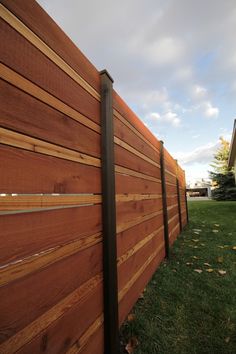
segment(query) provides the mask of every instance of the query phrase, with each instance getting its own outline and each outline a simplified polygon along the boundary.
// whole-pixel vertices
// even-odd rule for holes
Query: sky
[[[38,0],[40,4],[94,65],[99,70],[106,68],[114,79],[114,88],[157,138],[164,141],[165,146],[186,172],[187,181],[199,178],[207,178],[213,156],[219,146],[219,137],[223,137],[230,141],[233,127],[233,121],[236,116],[236,0],[85,0]]]

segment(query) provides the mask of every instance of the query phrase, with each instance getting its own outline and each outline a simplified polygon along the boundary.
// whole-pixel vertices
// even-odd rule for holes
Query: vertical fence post
[[[113,115],[113,81],[106,69],[100,72],[101,86],[101,135],[102,147],[101,151],[102,173],[102,213],[103,235],[103,271],[104,293],[104,353],[109,354],[113,353],[118,354],[119,350],[119,342],[118,307],[117,265],[116,236],[116,214],[115,191],[114,146]]]
[[[187,194],[186,187],[184,191],[185,191],[185,202],[186,210],[187,224],[189,221],[188,206],[187,199]]]
[[[178,205],[179,221],[180,229],[180,233],[182,230],[182,222],[181,207],[180,190],[179,186],[178,171],[178,161],[176,160],[175,159],[176,163],[176,172],[177,170],[176,179],[177,193]]]
[[[165,252],[166,258],[169,258],[169,233],[168,222],[167,203],[166,189],[165,174],[165,170],[164,151],[164,142],[162,141],[160,141],[160,159],[161,179],[162,193],[163,213],[164,232],[165,246]]]

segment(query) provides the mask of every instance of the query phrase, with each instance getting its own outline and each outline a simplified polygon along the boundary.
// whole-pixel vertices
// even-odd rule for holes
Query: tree
[[[230,143],[221,137],[220,140],[220,144],[221,144],[214,157],[213,163],[210,166],[214,168],[214,172],[210,171],[210,177],[212,180],[215,188],[212,192],[212,198],[216,200],[236,200],[236,191],[234,175],[233,169],[228,167],[228,163]]]

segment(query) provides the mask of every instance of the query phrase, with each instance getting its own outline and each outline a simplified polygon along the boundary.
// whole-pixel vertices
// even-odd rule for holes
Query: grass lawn
[[[131,313],[134,314],[133,319],[125,322],[121,329],[121,341],[123,349],[132,337],[135,344],[137,338],[138,344],[132,353],[139,354],[229,354],[236,354],[236,250],[232,250],[236,243],[236,202],[192,201],[189,205],[189,214],[190,222],[173,246],[170,260],[162,263],[144,292],[144,297],[138,301]],[[220,275],[219,270],[227,273]],[[122,354],[127,352],[121,349]]]

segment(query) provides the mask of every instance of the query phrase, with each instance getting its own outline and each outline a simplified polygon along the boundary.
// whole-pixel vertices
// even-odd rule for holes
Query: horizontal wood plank
[[[72,161],[57,158],[5,145],[0,145],[0,157],[1,165],[4,169],[4,174],[0,173],[0,193],[85,193],[101,193],[101,169],[96,167],[82,164]]]
[[[145,193],[161,194],[161,183],[158,181],[151,181],[141,178],[135,176],[131,176],[123,173],[115,173],[116,191],[117,193],[122,194],[122,193],[127,194],[131,193],[136,194],[147,194]]]
[[[71,345],[75,343],[75,348],[82,350],[91,339],[95,332],[100,328],[103,323],[103,315],[101,315],[103,308],[103,293],[102,284],[100,281],[99,284],[91,289],[82,299],[75,304],[59,318],[54,321],[51,325],[42,331],[28,343],[19,350],[19,354],[28,353],[41,354],[42,350],[53,353],[66,352],[72,353],[73,351]],[[45,343],[45,336],[47,340]]]
[[[123,147],[115,145],[115,161],[116,165],[122,166],[124,167],[146,175],[151,176],[155,178],[160,179],[160,168],[152,163],[150,163],[142,158],[134,154]]]
[[[55,97],[98,124],[100,123],[100,102],[63,71],[52,61],[33,45],[4,21],[2,20],[0,24],[1,37],[3,38],[1,42],[2,46],[2,63],[6,65],[35,84],[48,92]],[[21,53],[21,61],[18,60],[18,53]]]
[[[149,141],[148,141],[127,121],[122,116],[118,115],[118,117],[114,115],[114,133],[116,137],[117,137],[131,146],[135,149],[143,154],[149,158],[153,161],[159,164],[160,162],[160,153],[154,148],[153,147]]]
[[[76,206],[90,204],[100,204],[102,200],[101,195],[85,195],[82,194],[78,195],[12,195],[0,196],[0,211],[17,210],[39,208],[44,208],[62,206]]]
[[[99,73],[97,70],[89,61],[64,32],[42,8],[36,1],[30,0],[23,2],[20,0],[1,0],[2,4],[8,9],[29,28],[43,41],[53,50],[85,80],[98,92],[100,89],[100,82]]]
[[[4,266],[1,266],[0,271],[0,286],[5,285],[15,280],[39,270],[48,266],[67,257],[76,253],[92,246],[102,241],[102,235],[99,233],[93,235],[81,238],[70,243],[57,246],[44,251],[25,258],[17,262],[9,263]]]
[[[124,224],[128,222],[132,221],[138,218],[139,217],[149,214],[160,211],[162,208],[162,201],[159,199],[154,199],[152,200],[131,201],[129,202],[121,202],[116,204],[116,212],[117,224]]]
[[[39,153],[71,161],[77,162],[88,165],[99,167],[102,165],[100,159],[72,150],[50,143],[22,134],[14,132],[10,130],[4,128],[0,128],[0,143],[6,145],[12,146]]]
[[[19,89],[11,85],[5,81],[1,80],[0,85],[1,94],[2,98],[0,108],[0,125],[5,128],[11,129],[18,132],[68,148],[96,157],[100,157],[100,134],[60,112]]]
[[[1,265],[18,260],[42,251],[91,235],[101,232],[101,205],[70,208],[28,213],[8,215],[0,215],[0,228],[2,232],[2,241],[0,245]]]
[[[8,67],[0,63],[1,78],[12,85],[20,89],[25,92],[55,109],[77,121],[95,131],[99,133],[100,131],[100,126],[96,123],[88,118],[59,99],[52,95],[29,80],[20,75],[16,72]]]
[[[101,280],[101,276],[95,276],[102,271],[102,245],[100,243],[68,257],[36,272],[0,288],[0,294],[1,300],[0,304],[2,328],[0,342],[21,340],[22,329],[24,331],[27,342],[36,335],[61,316],[53,307],[57,306],[69,296],[78,290],[84,283],[88,282],[95,288]],[[37,333],[32,333],[27,327],[36,327]],[[50,315],[50,309],[58,316],[54,319]],[[63,305],[64,311],[69,310],[69,307]],[[31,301],[24,301],[27,297]],[[75,268],[77,271],[75,277]],[[20,346],[26,343],[24,341]]]

